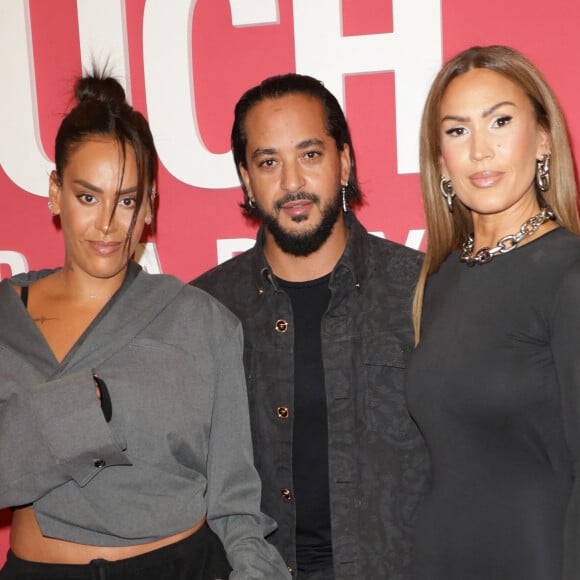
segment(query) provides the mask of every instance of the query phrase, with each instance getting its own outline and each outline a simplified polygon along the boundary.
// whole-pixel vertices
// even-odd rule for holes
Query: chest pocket
[[[366,375],[366,398],[365,402],[367,425],[370,430],[378,432],[392,444],[403,447],[413,445],[417,435],[416,427],[408,413],[405,399],[404,386],[406,360],[411,348],[396,341],[390,336],[376,335],[363,339],[363,358]]]

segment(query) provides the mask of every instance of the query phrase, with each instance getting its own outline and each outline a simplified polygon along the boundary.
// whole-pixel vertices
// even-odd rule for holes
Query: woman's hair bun
[[[116,79],[97,72],[94,72],[79,79],[75,88],[75,96],[79,104],[91,101],[96,101],[108,104],[113,110],[117,110],[127,105],[125,92],[122,86]]]

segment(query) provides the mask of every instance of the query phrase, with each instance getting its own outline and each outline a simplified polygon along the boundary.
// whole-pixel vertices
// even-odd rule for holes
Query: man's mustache
[[[314,203],[319,205],[319,196],[313,193],[301,192],[295,193],[289,193],[284,196],[275,203],[276,210],[281,210],[283,206],[289,203],[306,200]]]

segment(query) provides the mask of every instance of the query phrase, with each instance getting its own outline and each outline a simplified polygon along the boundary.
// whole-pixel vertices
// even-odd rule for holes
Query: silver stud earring
[[[346,200],[346,192],[348,184],[346,184],[341,186],[342,204],[343,212],[346,213],[348,212],[348,208]]]
[[[453,211],[453,200],[456,194],[455,193],[451,181],[447,179],[442,176],[440,180],[440,191],[442,195],[446,201],[449,212],[452,213]]]

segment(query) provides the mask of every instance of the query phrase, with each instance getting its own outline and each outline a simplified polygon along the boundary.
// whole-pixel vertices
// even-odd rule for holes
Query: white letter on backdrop
[[[251,238],[229,238],[225,239],[216,239],[217,251],[217,263],[220,264],[237,255],[251,248],[255,245],[255,239]]]
[[[107,63],[111,66],[109,72],[123,84],[129,103],[131,99],[131,85],[129,77],[129,58],[127,42],[125,4],[124,0],[77,0],[81,57],[82,66],[85,71],[91,71],[93,63],[100,67]]]
[[[162,273],[161,265],[158,254],[156,244],[154,243],[149,242],[145,243],[138,243],[135,252],[135,259],[143,268],[147,273],[156,274]]]
[[[442,40],[440,0],[423,0],[416,2],[405,0],[393,0],[393,33],[358,36],[342,36],[340,0],[293,0],[295,34],[296,66],[298,73],[309,74],[322,80],[344,106],[344,92],[343,75],[350,74],[389,71],[395,72],[396,125],[398,166],[399,173],[416,173],[419,169],[418,163],[419,129],[421,113],[430,83],[441,64]]]
[[[0,16],[0,54],[11,56],[0,59],[0,76],[3,80],[3,88],[0,92],[0,163],[8,176],[18,187],[35,195],[48,196],[48,176],[54,166],[43,149],[39,133],[39,129],[33,51],[28,0],[21,0],[16,2],[4,2]],[[109,59],[113,74],[126,76],[128,71],[125,38],[125,27],[124,4],[122,0],[102,0],[97,3],[90,0],[77,0],[82,60],[85,70],[91,67],[93,56],[97,64]]]
[[[3,251],[0,250],[0,264],[5,264],[9,266],[11,270],[11,275],[13,276],[20,273],[28,272],[29,268],[28,263],[25,256],[21,252],[7,250]]]
[[[189,185],[211,189],[220,189],[238,186],[239,182],[230,152],[218,154],[208,151],[200,134],[195,105],[195,97],[191,51],[191,38],[192,20],[197,0],[147,0],[145,7],[143,30],[143,47],[145,79],[149,118],[160,159],[173,176]],[[233,26],[245,26],[278,22],[278,0],[230,0]]]
[[[3,2],[0,12],[0,58],[0,76],[2,83],[0,94],[0,164],[9,178],[20,188],[35,195],[48,196],[48,177],[53,166],[43,149],[39,132],[34,63],[28,0],[10,2]]]
[[[248,0],[230,0],[230,6],[232,18],[232,24],[237,27],[248,26],[263,24],[274,24],[279,23],[278,0],[253,0],[249,3]]]
[[[413,249],[419,250],[425,233],[425,229],[411,229],[408,234],[407,239],[405,243],[406,246]]]
[[[238,185],[238,179],[230,153],[213,154],[207,150],[200,135],[195,108],[195,100],[191,52],[191,39],[192,17],[197,0],[148,0],[145,6],[143,29],[143,52],[149,120],[161,161],[172,175],[187,184],[200,187],[222,189]]]

